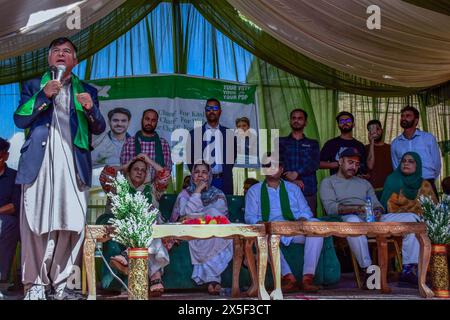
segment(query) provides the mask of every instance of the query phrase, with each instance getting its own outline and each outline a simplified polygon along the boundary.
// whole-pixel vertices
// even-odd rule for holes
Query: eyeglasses
[[[56,55],[60,53],[61,52],[63,52],[64,55],[70,55],[72,52],[72,50],[68,48],[65,48],[62,50],[58,48],[53,48],[51,51],[52,54]]]
[[[219,111],[220,109],[220,107],[216,105],[212,106],[207,105],[205,108],[206,113],[207,112],[212,111]]]
[[[339,120],[339,124],[353,123],[352,122],[354,121],[350,118],[344,118],[346,119],[341,119]]]

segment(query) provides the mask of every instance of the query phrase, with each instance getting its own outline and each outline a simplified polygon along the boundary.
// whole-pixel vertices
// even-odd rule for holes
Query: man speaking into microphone
[[[87,207],[87,190],[91,185],[91,134],[101,134],[105,129],[105,121],[100,112],[98,102],[96,89],[89,85],[80,81],[71,71],[78,62],[75,45],[68,38],[58,38],[50,43],[48,55],[49,71],[40,77],[26,81],[22,85],[20,104],[14,115],[14,121],[17,127],[25,129],[26,139],[21,151],[16,183],[22,185],[21,218],[20,226],[22,249],[22,280],[25,290],[25,300],[42,300],[48,298],[50,293],[56,299],[70,299],[83,298],[65,285],[74,265],[79,265],[84,237],[84,230]]]

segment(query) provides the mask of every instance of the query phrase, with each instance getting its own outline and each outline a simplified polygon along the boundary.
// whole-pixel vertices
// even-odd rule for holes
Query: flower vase
[[[446,245],[432,244],[430,264],[432,290],[437,298],[450,298],[449,289],[449,274],[447,258],[447,252]]]
[[[129,279],[128,277],[129,297],[128,295],[129,300],[148,300],[148,248],[133,248],[128,250],[129,264]]]

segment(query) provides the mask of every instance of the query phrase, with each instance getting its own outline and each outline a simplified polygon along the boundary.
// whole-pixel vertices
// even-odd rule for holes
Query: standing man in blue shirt
[[[304,129],[307,124],[307,119],[308,115],[306,111],[302,109],[293,109],[290,114],[290,124],[292,131],[290,135],[285,137],[280,137],[280,148],[281,158],[283,158],[285,166],[284,179],[297,185],[302,190],[308,204],[315,216],[317,208],[317,183],[316,172],[319,168],[320,162],[320,149],[318,141],[307,138],[304,134]]]
[[[7,166],[6,161],[8,160],[10,143],[4,139],[0,137],[0,283],[7,281],[11,265],[20,236],[19,229],[19,220],[20,200],[21,190],[20,185],[15,184],[16,175],[16,171]]]
[[[398,167],[404,153],[413,151],[419,154],[422,160],[423,165],[422,172],[422,178],[428,180],[431,184],[436,195],[438,197],[435,181],[440,174],[441,168],[441,157],[439,147],[436,138],[430,133],[422,131],[417,128],[419,121],[419,111],[415,108],[411,106],[405,106],[401,111],[401,119],[400,126],[404,129],[403,133],[394,139],[391,145],[391,152],[392,164],[394,169]]]

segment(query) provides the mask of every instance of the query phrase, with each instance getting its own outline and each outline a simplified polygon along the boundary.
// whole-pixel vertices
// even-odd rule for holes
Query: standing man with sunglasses
[[[212,185],[221,190],[226,194],[233,194],[233,177],[232,170],[234,165],[234,161],[236,157],[236,141],[233,130],[221,125],[219,122],[222,110],[220,102],[215,98],[211,98],[206,101],[205,110],[206,122],[201,126],[190,131],[191,143],[190,148],[191,150],[190,163],[188,164],[190,171],[196,162],[203,160],[211,165],[212,173],[213,174]],[[232,131],[233,141],[227,138],[227,129]],[[230,155],[231,160],[227,161],[227,153],[233,151],[233,156]],[[199,135],[201,138],[201,153],[200,150],[200,145],[196,143]],[[229,148],[226,147],[230,144]]]
[[[337,173],[339,166],[339,154],[345,149],[351,147],[356,148],[361,156],[359,174],[366,173],[366,157],[364,144],[353,137],[353,129],[355,125],[354,117],[350,112],[342,111],[335,117],[341,134],[337,137],[327,141],[322,148],[320,155],[320,169],[330,169],[330,175]]]

